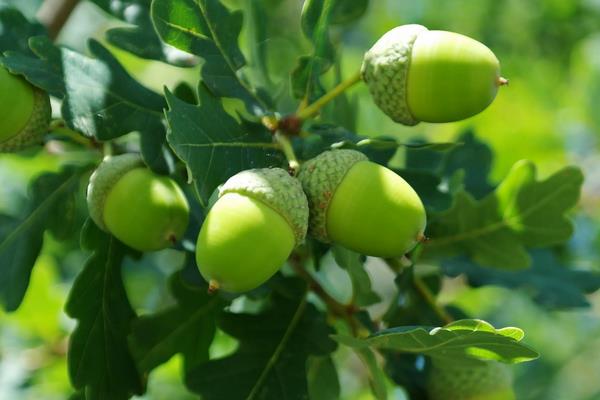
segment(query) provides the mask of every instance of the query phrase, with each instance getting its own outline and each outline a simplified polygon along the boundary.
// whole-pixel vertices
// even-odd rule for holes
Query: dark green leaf
[[[563,242],[571,236],[573,230],[572,223],[564,214],[577,203],[583,179],[581,171],[574,167],[567,167],[542,181],[536,181],[536,170],[533,164],[527,161],[521,161],[516,164],[495,192],[478,201],[465,192],[458,192],[452,208],[432,218],[426,234],[433,239],[427,243],[425,250],[440,254],[455,254],[466,253],[479,264],[504,269],[515,269],[529,267],[531,261],[525,247],[541,247]]]
[[[71,201],[72,195],[78,188],[81,171],[70,169],[57,174],[48,174],[40,176],[31,186],[30,202],[24,208],[22,216],[17,218],[0,215],[0,300],[6,310],[13,311],[17,309],[23,299],[28,286],[32,269],[43,245],[44,233],[48,228],[58,232],[66,221],[51,216],[69,214],[73,205]]]
[[[384,371],[383,370],[378,363],[374,351],[367,347],[355,348],[357,354],[367,369],[370,384],[373,395],[378,400],[388,400],[387,392],[387,388]]]
[[[167,143],[164,125],[158,120],[152,125],[148,124],[146,128],[143,132],[140,132],[140,144],[142,157],[145,163],[154,171],[161,174],[168,175],[174,171],[174,158]]]
[[[418,194],[428,211],[443,211],[449,208],[452,203],[452,195],[446,191],[442,191],[440,187],[441,183],[441,179],[439,176],[427,171],[415,169],[416,170],[394,170],[398,174],[408,182]]]
[[[493,190],[493,186],[487,181],[491,170],[493,154],[489,146],[477,139],[473,131],[468,130],[459,137],[456,143],[447,143],[452,147],[444,149],[449,151],[445,153],[438,153],[439,148],[432,147],[427,143],[417,143],[407,146],[406,155],[406,168],[416,170],[426,170],[437,175],[445,181],[449,181],[459,171],[464,171],[463,183],[466,191],[478,199],[482,198]],[[442,143],[438,145],[446,145]]]
[[[353,301],[357,306],[362,307],[377,303],[382,299],[371,289],[371,280],[364,268],[362,257],[360,254],[351,251],[339,246],[335,246],[331,249],[336,262],[340,267],[345,269],[349,275],[351,279],[353,287]]]
[[[207,294],[207,287],[193,287],[184,282],[181,276],[181,272],[177,272],[170,279],[171,292],[177,301],[176,305],[156,314],[144,316],[135,321],[130,342],[140,370],[146,373],[168,361],[174,354],[181,353],[185,356],[186,371],[197,364],[208,360],[208,350],[214,336],[216,327],[215,320],[217,312],[222,304],[217,296]]]
[[[324,90],[320,81],[320,76],[328,70],[333,64],[335,56],[335,51],[332,43],[329,37],[329,27],[335,7],[336,0],[305,0],[302,12],[302,27],[304,33],[312,43],[314,48],[311,55],[301,57],[292,75],[292,84],[294,95],[298,98],[306,99],[310,102],[323,95]]]
[[[153,0],[152,5],[152,19],[157,31],[164,42],[186,52],[202,57],[205,62],[202,68],[202,80],[215,96],[224,97],[238,98],[244,101],[250,111],[256,114],[263,114],[269,107],[256,95],[256,91],[238,76],[238,72],[245,64],[245,59],[239,48],[237,41],[242,27],[242,12],[231,12],[217,0]]]
[[[94,3],[106,12],[124,21],[134,24],[140,24],[148,18],[148,12],[152,0],[88,0]]]
[[[166,95],[169,106],[167,117],[170,129],[167,138],[174,151],[187,165],[199,195],[202,206],[206,207],[213,191],[228,178],[238,172],[246,169],[280,165],[281,161],[274,147],[270,133],[261,126],[248,123],[243,125],[225,111],[219,99],[213,96],[202,84],[199,89],[199,105],[193,105],[179,99],[168,91]]]
[[[144,390],[144,382],[137,370],[133,357],[128,347],[127,338],[131,330],[131,324],[136,317],[126,294],[121,275],[121,265],[126,251],[125,247],[112,237],[99,231],[95,225],[88,221],[83,234],[83,242],[88,246],[94,246],[94,250],[72,287],[66,306],[66,313],[79,322],[70,339],[68,357],[69,374],[73,385],[76,389],[84,390],[87,399],[127,399],[134,394],[141,394]]]
[[[340,396],[340,384],[338,378],[336,367],[331,357],[310,356],[307,363],[308,392],[310,400],[327,400],[338,399]]]
[[[424,297],[422,291],[419,290],[415,284],[415,266],[403,267],[398,273],[395,280],[397,291],[386,312],[384,318],[388,326],[423,325],[429,326],[439,324],[444,322]],[[440,275],[435,274],[424,276],[417,276],[434,297],[440,292],[442,283]]]
[[[33,36],[44,35],[46,32],[43,26],[38,23],[34,23],[27,20],[18,10],[11,8],[0,8],[0,55],[6,51],[15,51],[29,55],[33,55],[28,44],[28,39]]]
[[[91,0],[108,13],[134,26],[131,27],[121,27],[109,29],[106,33],[107,40],[112,44],[137,56],[142,58],[162,61],[174,65],[184,67],[188,67],[196,65],[198,61],[193,55],[185,53],[174,48],[163,44],[155,30],[150,17],[150,8],[151,0]]]
[[[409,400],[428,400],[426,389],[428,375],[425,367],[426,361],[424,356],[416,354],[404,353],[400,353],[392,351],[385,351],[385,369],[387,374],[392,380],[403,388],[409,395]]]
[[[354,21],[362,16],[366,12],[369,5],[369,0],[337,0],[333,11],[332,20],[332,24],[345,24]]]
[[[141,85],[131,77],[110,53],[97,42],[92,40],[89,44],[90,50],[96,58],[90,58],[68,49],[57,47],[44,37],[38,37],[30,39],[30,46],[40,59],[33,59],[10,51],[1,62],[11,70],[25,75],[27,79],[57,97],[64,98],[62,106],[62,115],[72,129],[101,140],[109,140],[134,131],[154,133],[163,116],[164,100],[161,96]]]
[[[288,399],[306,399],[308,394],[306,363],[309,356],[313,355],[324,356],[334,351],[336,347],[334,342],[327,337],[334,331],[326,325],[324,315],[318,312],[314,306],[306,301],[305,292],[295,297],[287,284],[274,293],[270,308],[259,315],[226,313],[220,318],[219,327],[228,334],[239,340],[239,348],[235,353],[224,358],[212,360],[193,369],[187,376],[186,381],[189,388],[207,400],[240,399],[271,399],[275,400]],[[298,282],[292,279],[291,284]]]
[[[496,269],[483,268],[464,258],[454,259],[442,262],[443,268],[446,275],[455,276],[462,274],[466,274],[470,285],[476,287],[487,285],[495,285],[522,290],[529,295],[539,304],[550,309],[562,309],[576,307],[586,307],[590,305],[585,295],[600,289],[600,273],[589,271],[570,269],[561,264],[552,251],[547,250],[535,250],[530,253],[533,261],[530,268],[522,271],[504,271]]]
[[[253,70],[257,72],[255,79],[260,81],[262,86],[271,87],[272,83],[269,75],[268,64],[268,56],[266,43],[271,39],[268,36],[269,32],[268,25],[269,18],[268,11],[273,7],[268,4],[269,0],[256,0],[243,2],[245,7],[244,13],[247,17],[246,25],[249,39],[252,44],[249,46],[249,64],[253,66]]]
[[[106,38],[110,43],[139,57],[147,59],[157,60],[183,67],[197,65],[197,60],[194,56],[182,52],[169,46],[164,46],[155,30],[150,17],[150,8],[151,0],[91,0],[106,12],[134,26],[128,27],[121,27],[109,29],[106,33]]]
[[[175,88],[173,93],[180,99],[190,104],[197,104],[198,102],[197,96],[194,88],[185,82],[180,82]]]
[[[511,327],[496,329],[488,323],[481,320],[468,319],[457,321],[442,327],[432,329],[421,327],[401,327],[388,329],[377,333],[365,339],[360,339],[347,336],[337,335],[332,336],[339,342],[354,348],[372,348],[392,350],[402,352],[423,354],[441,360],[448,360],[455,363],[468,363],[474,360],[495,360],[510,363],[517,363],[533,360],[539,356],[536,352],[520,342],[524,336],[523,331],[518,328]]]

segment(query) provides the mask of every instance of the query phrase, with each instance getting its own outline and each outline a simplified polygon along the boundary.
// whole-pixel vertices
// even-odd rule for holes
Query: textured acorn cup
[[[425,209],[418,195],[408,183],[394,172],[378,164],[369,161],[365,154],[352,150],[335,150],[325,152],[303,164],[298,176],[308,197],[311,214],[309,228],[311,235],[321,241],[338,243],[347,248],[365,255],[389,258],[402,256],[413,248],[423,237],[426,221]]]
[[[470,366],[458,366],[448,362],[434,362],[428,380],[427,389],[431,400],[516,400],[512,385],[512,372],[509,366],[495,361],[488,361]]]
[[[506,85],[508,81],[500,76],[500,68],[498,60],[491,50],[481,43],[464,35],[445,31],[430,31],[424,26],[413,24],[396,27],[384,34],[364,56],[361,71],[363,79],[367,84],[377,106],[396,122],[411,126],[421,121],[438,123],[462,120],[479,113],[489,106],[495,98],[499,86]]]
[[[43,135],[47,132],[51,116],[51,109],[49,97],[46,93],[34,87],[21,77],[12,74],[0,65],[0,109],[5,110],[0,121],[0,152],[8,152],[17,151],[30,146],[42,143]]]
[[[176,183],[170,178],[157,175],[144,166],[139,154],[124,154],[105,158],[90,178],[87,193],[87,202],[91,218],[103,230],[109,232],[122,242],[132,248],[143,252],[160,250],[169,247],[183,236],[189,221],[189,206],[185,195]]]
[[[207,215],[200,232],[197,243],[196,259],[201,274],[209,282],[212,289],[220,288],[226,291],[237,293],[254,289],[269,279],[285,262],[295,247],[304,242],[307,230],[309,210],[306,197],[299,182],[280,167],[270,169],[254,169],[241,172],[230,178],[220,189],[219,197]]]

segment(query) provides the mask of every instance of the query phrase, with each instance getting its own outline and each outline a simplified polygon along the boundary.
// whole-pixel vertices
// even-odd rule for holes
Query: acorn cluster
[[[406,181],[392,170],[370,161],[363,153],[353,150],[340,149],[326,151],[302,163],[296,177],[281,168],[249,169],[232,176],[218,190],[218,195],[207,214],[196,241],[196,261],[200,272],[213,290],[242,293],[256,288],[273,276],[288,260],[296,248],[304,243],[308,235],[324,243],[334,243],[364,255],[386,258],[402,257],[423,240],[426,226],[426,211],[417,193]],[[364,56],[361,73],[377,106],[393,120],[406,125],[414,125],[420,122],[448,122],[463,119],[479,113],[494,100],[498,87],[508,82],[499,75],[499,62],[488,48],[473,39],[451,32],[431,31],[421,25],[407,25],[391,29]],[[188,225],[189,205],[181,189],[172,179],[154,174],[143,163],[138,155],[126,154],[105,159],[91,177],[87,196],[91,217],[98,226],[132,248],[142,251],[160,250],[170,246],[182,238]],[[426,391],[432,399],[497,400],[515,400],[510,369],[495,361],[463,366],[433,360]],[[35,140],[40,123],[29,118],[36,109],[46,109],[38,93],[23,81],[0,71],[0,85],[27,88],[20,100],[29,112],[0,122],[0,149]]]
[[[217,201],[209,213],[199,235],[196,256],[200,271],[213,287],[238,292],[255,288],[272,276],[285,262],[296,246],[301,245],[307,234],[324,243],[336,243],[361,254],[386,258],[400,257],[413,249],[424,237],[426,214],[422,201],[410,185],[390,169],[369,161],[364,154],[353,150],[334,150],[325,152],[303,164],[296,179],[280,169],[260,169],[244,171],[228,180],[221,190]],[[381,37],[364,56],[361,72],[375,103],[394,121],[407,125],[414,125],[421,121],[432,122],[450,122],[470,117],[484,110],[493,100],[499,87],[508,82],[499,75],[499,61],[485,45],[463,35],[442,31],[431,31],[421,25],[405,25],[393,29]]]
[[[296,178],[281,168],[250,169],[236,174],[220,187],[218,197],[207,214],[198,236],[196,246],[196,259],[200,272],[213,288],[238,293],[254,289],[272,277],[308,235],[324,243],[335,243],[364,255],[386,258],[400,257],[413,249],[424,237],[426,214],[422,201],[410,185],[392,170],[372,162],[362,152],[341,149],[326,151],[302,164]],[[405,25],[393,29],[381,37],[365,55],[361,71],[376,104],[395,121],[412,126],[420,121],[445,122],[466,118],[481,111],[491,103],[499,86],[506,82],[500,77],[498,60],[488,48],[473,39],[451,32],[431,31],[421,25]],[[98,225],[132,248],[142,251],[151,251],[168,247],[182,237],[188,224],[189,206],[180,188],[169,178],[156,175],[144,166],[139,156],[129,154],[107,158],[92,176],[87,190],[91,217]]]

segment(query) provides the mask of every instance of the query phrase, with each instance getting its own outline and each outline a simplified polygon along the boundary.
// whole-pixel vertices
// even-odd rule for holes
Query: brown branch
[[[420,296],[424,299],[427,304],[443,323],[446,324],[452,323],[454,319],[442,305],[438,304],[436,297],[425,283],[420,277],[413,275],[413,285]],[[385,259],[385,261],[388,266],[394,273],[398,274],[405,268],[412,264],[414,268],[414,264],[413,261],[405,257],[405,259]]]
[[[37,19],[47,28],[49,36],[52,40],[56,39],[71,14],[79,2],[79,0],[45,0],[38,11],[37,15]]]
[[[413,278],[413,283],[418,292],[438,317],[445,324],[449,324],[454,321],[453,317],[446,311],[445,307],[438,304],[436,299],[432,292],[421,278],[415,275]]]
[[[289,260],[290,264],[293,268],[298,276],[302,278],[308,283],[309,289],[317,295],[325,304],[330,313],[346,321],[352,332],[353,336],[358,336],[361,323],[353,316],[358,310],[354,304],[350,304],[346,305],[333,298],[313,276],[310,272],[305,269],[300,257],[296,255],[292,255]]]

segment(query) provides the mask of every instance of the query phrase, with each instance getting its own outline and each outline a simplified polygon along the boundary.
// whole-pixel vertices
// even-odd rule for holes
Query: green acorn
[[[364,56],[361,72],[377,106],[395,121],[407,125],[416,125],[419,121],[441,123],[461,120],[479,113],[492,103],[499,87],[509,82],[500,76],[499,61],[490,49],[481,43],[464,35],[445,31],[430,31],[424,26],[413,24],[396,27],[384,34]]]
[[[196,258],[200,271],[213,289],[221,288],[230,292],[243,292],[256,288],[273,276],[285,262],[295,247],[304,242],[307,230],[309,210],[306,197],[298,180],[290,176],[285,170],[278,168],[270,169],[254,169],[241,172],[230,178],[220,189],[218,199],[210,210],[203,224],[197,241]]]
[[[298,175],[309,201],[311,211],[310,234],[321,241],[338,243],[349,249],[366,255],[389,258],[402,256],[413,248],[423,238],[426,221],[425,209],[418,195],[406,181],[389,169],[369,161],[365,155],[355,150],[334,150],[325,152],[303,164]]]
[[[87,200],[90,216],[99,227],[108,232],[130,247],[143,252],[160,250],[169,247],[182,237],[187,227],[189,219],[189,207],[186,197],[175,181],[167,177],[156,175],[144,165],[138,154],[124,154],[106,158],[91,176],[87,191]]]
[[[483,362],[467,366],[462,366],[445,362],[434,362],[428,381],[427,389],[431,400],[515,400],[515,395],[512,386],[512,372],[509,366],[495,361]]]
[[[0,119],[0,152],[10,152],[17,151],[30,146],[42,143],[42,137],[47,132],[51,116],[51,109],[49,97],[46,93],[36,88],[20,77],[12,74],[0,65],[0,107],[5,111]]]

